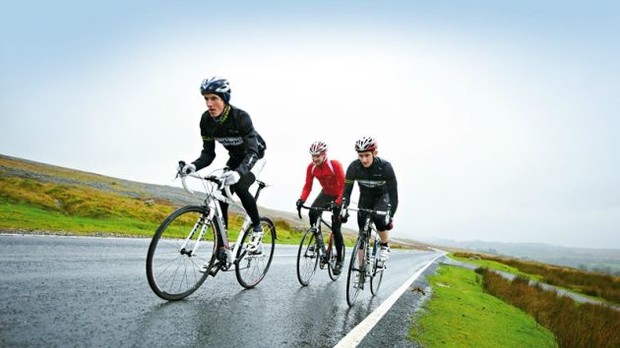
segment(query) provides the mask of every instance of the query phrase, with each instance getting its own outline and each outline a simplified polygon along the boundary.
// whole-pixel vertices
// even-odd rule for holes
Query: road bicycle
[[[329,276],[334,282],[339,278],[340,274],[335,274],[334,271],[337,261],[337,252],[335,246],[335,240],[331,225],[326,222],[322,217],[322,212],[334,210],[331,206],[325,207],[316,207],[301,205],[297,212],[301,220],[301,208],[319,212],[317,221],[304,232],[299,247],[297,259],[297,276],[298,280],[302,286],[307,286],[318,268],[322,270],[327,268]],[[322,225],[326,226],[330,232],[327,237],[327,242],[325,245],[322,230]],[[342,255],[344,255],[344,244],[342,249]]]
[[[149,285],[155,294],[161,298],[170,301],[183,299],[197,290],[209,276],[215,277],[219,271],[229,272],[234,270],[238,283],[245,288],[252,288],[259,284],[268,271],[273,258],[276,236],[275,224],[267,217],[260,218],[264,234],[257,250],[248,252],[247,244],[252,235],[251,220],[241,205],[233,201],[229,186],[223,184],[216,173],[222,173],[226,169],[217,169],[205,178],[196,173],[184,174],[178,173],[184,189],[190,193],[201,196],[202,203],[197,205],[187,205],[173,212],[162,222],[152,238],[147,254],[146,271]],[[227,231],[219,202],[224,202],[237,207],[246,214],[235,243],[230,246]],[[191,189],[186,182],[186,178],[199,179],[202,185],[202,194]],[[268,185],[256,179],[258,186],[254,198],[258,199],[260,192]]]
[[[346,208],[347,210],[364,212],[367,213],[363,229],[359,233],[352,251],[347,278],[347,285],[346,298],[349,306],[353,306],[361,290],[364,290],[366,284],[370,282],[370,289],[373,296],[378,294],[385,269],[385,264],[378,259],[378,253],[380,249],[380,239],[378,235],[377,230],[371,218],[372,214],[386,217],[386,221],[389,217],[389,211],[383,211],[361,208]]]

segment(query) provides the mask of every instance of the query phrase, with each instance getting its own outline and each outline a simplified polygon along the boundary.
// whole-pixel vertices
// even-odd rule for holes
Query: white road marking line
[[[370,314],[360,323],[354,328],[342,339],[333,348],[343,348],[356,347],[368,333],[388,311],[400,297],[409,287],[422,273],[427,268],[439,257],[443,256],[445,254],[440,254],[434,258],[418,271],[389,297],[374,311]]]

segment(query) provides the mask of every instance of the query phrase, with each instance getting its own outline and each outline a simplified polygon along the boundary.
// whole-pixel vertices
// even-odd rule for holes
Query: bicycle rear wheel
[[[329,261],[328,262],[328,273],[330,277],[333,281],[335,281],[339,278],[340,274],[334,274],[333,270],[335,267],[338,259],[337,256],[337,252],[336,248],[333,233],[330,237],[330,240],[328,248],[327,256]],[[344,247],[343,245],[342,255],[344,256]]]
[[[374,256],[374,260],[372,273],[373,275],[370,281],[371,288],[371,292],[373,295],[377,295],[379,291],[385,269],[385,264],[378,259],[378,240],[375,240],[373,250]]]
[[[348,305],[352,306],[356,300],[360,291],[363,287],[365,280],[365,271],[364,267],[365,263],[365,244],[362,236],[358,236],[357,240],[352,250],[350,264],[347,279],[347,288],[346,297]]]
[[[309,228],[304,234],[300,243],[297,258],[297,276],[298,280],[302,286],[307,286],[316,271],[320,257],[319,248],[317,241],[315,228]]]
[[[244,235],[236,256],[236,263],[235,272],[239,284],[248,289],[255,287],[264,278],[268,271],[272,260],[275,246],[276,234],[276,230],[275,226],[271,220],[265,217],[260,218],[261,223],[264,234],[261,242],[257,251],[249,252],[246,250],[246,246],[251,236],[251,229],[244,231]]]
[[[217,225],[207,219],[207,207],[201,206],[187,206],[177,210],[167,217],[158,228],[152,239],[148,250],[146,264],[146,271],[149,285],[155,294],[164,300],[180,300],[191,294],[201,286],[208,276],[208,272],[201,273],[200,269],[204,263],[213,263],[213,259]],[[204,229],[204,235],[200,239],[200,234]]]

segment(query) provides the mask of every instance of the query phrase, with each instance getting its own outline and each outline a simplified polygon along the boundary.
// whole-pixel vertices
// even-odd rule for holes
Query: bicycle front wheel
[[[298,280],[302,286],[307,286],[316,271],[320,257],[319,248],[317,241],[315,228],[309,228],[304,234],[300,243],[297,258],[297,274]]]
[[[365,270],[364,266],[366,261],[365,260],[365,243],[363,237],[359,236],[352,250],[350,264],[347,279],[347,288],[346,297],[348,305],[352,307],[356,300],[360,291],[363,287],[365,280]]]
[[[208,272],[201,273],[200,269],[205,263],[212,264],[213,260],[216,231],[217,225],[207,219],[207,207],[201,206],[186,206],[175,211],[163,221],[152,238],[148,251],[146,263],[146,271],[149,285],[155,294],[164,300],[180,300],[191,294],[201,286],[208,276]]]
[[[271,264],[275,247],[276,234],[276,230],[275,226],[271,220],[265,217],[260,217],[261,224],[264,234],[261,242],[257,250],[249,253],[246,248],[252,233],[251,229],[246,230],[236,256],[236,264],[235,271],[237,279],[240,285],[247,289],[255,287],[266,275]]]
[[[373,248],[374,252],[374,260],[372,273],[373,275],[370,281],[371,288],[371,292],[373,295],[377,295],[379,291],[384,273],[385,269],[385,265],[384,262],[380,261],[378,257],[378,252],[379,248],[377,244],[379,243],[376,239],[373,244],[375,244]]]

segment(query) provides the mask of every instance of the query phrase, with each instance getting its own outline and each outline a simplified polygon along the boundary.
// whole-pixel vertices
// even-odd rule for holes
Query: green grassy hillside
[[[189,203],[196,204],[200,200],[178,187],[144,184],[56,166],[0,155],[0,230],[43,233],[90,235],[106,235],[144,237],[150,237],[164,218],[174,210]],[[307,217],[300,221],[294,213],[281,212],[259,206],[259,210],[274,221],[278,236],[278,243],[289,244],[298,244],[302,233],[308,226]],[[230,237],[235,238],[243,220],[238,211],[231,209],[230,216]],[[344,236],[346,245],[352,245],[356,236],[354,231],[344,230]],[[427,249],[422,243],[404,246],[394,241],[393,246],[397,248],[401,247]]]
[[[198,202],[198,200],[179,188],[144,184],[14,158],[0,155],[0,230],[11,231],[89,235],[141,236],[146,237],[151,236],[163,219],[174,210],[185,204]],[[280,243],[293,242],[299,239],[301,227],[293,226],[285,219],[274,219],[278,229]],[[231,236],[235,237],[234,231],[239,229],[241,221],[240,215],[231,211]]]

